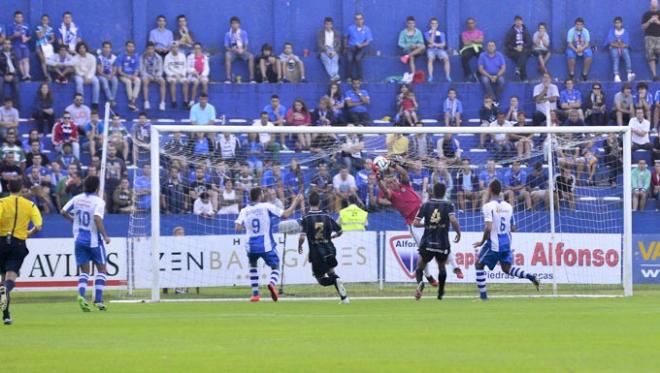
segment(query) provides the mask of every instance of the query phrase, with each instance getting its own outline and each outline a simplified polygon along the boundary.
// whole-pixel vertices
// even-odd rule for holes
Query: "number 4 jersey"
[[[72,215],[74,219],[73,226],[73,235],[76,243],[82,245],[94,248],[98,247],[102,241],[95,222],[94,221],[94,216],[98,216],[103,219],[105,206],[104,200],[95,194],[90,194],[84,193],[76,196],[67,202],[63,208],[66,212]]]
[[[271,222],[272,217],[281,217],[284,211],[270,203],[259,203],[255,204],[250,204],[241,210],[235,223],[241,225],[246,229],[248,237],[247,248],[249,253],[262,253],[271,251],[276,248],[276,241],[274,240]]]
[[[450,216],[454,214],[454,207],[452,203],[442,200],[432,198],[421,206],[417,214],[417,218],[424,221],[424,232],[420,244],[420,249],[425,249],[430,251],[445,250],[450,249],[449,232]]]

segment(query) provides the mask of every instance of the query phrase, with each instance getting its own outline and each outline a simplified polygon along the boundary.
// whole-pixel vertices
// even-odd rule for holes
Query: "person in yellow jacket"
[[[350,195],[348,199],[349,205],[346,207],[339,211],[339,222],[343,231],[364,231],[368,223],[368,212],[358,206],[358,198],[354,195]]]

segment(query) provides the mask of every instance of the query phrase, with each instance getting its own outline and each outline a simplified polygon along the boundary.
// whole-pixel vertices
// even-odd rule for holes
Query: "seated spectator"
[[[261,53],[257,58],[255,64],[258,67],[256,76],[257,78],[257,82],[264,83],[276,83],[282,80],[281,66],[277,57],[273,55],[273,50],[271,44],[266,43],[261,46]]]
[[[99,114],[97,110],[93,110],[91,113],[91,120],[83,128],[87,139],[89,143],[89,150],[91,155],[96,155],[103,143],[104,123],[100,121]]]
[[[533,34],[532,41],[532,53],[537,57],[539,66],[539,71],[542,75],[548,73],[547,65],[551,56],[550,43],[550,39],[549,35],[547,31],[547,26],[544,22],[540,22],[537,27],[537,31]]]
[[[565,112],[576,111],[580,119],[580,120],[584,121],[584,114],[582,108],[582,96],[581,92],[574,87],[574,82],[572,78],[568,78],[565,82],[565,89],[560,92],[560,106],[562,111]]]
[[[138,160],[142,158],[139,157],[140,152],[148,153],[150,152],[151,130],[151,124],[147,118],[146,112],[140,112],[138,116],[138,121],[134,123],[131,132],[131,137],[133,145],[133,160],[138,167]]]
[[[588,29],[584,27],[584,20],[579,16],[575,21],[575,25],[567,32],[567,46],[566,53],[569,78],[573,79],[575,75],[575,66],[577,58],[583,58],[584,60],[582,75],[582,80],[587,81],[590,68],[592,61],[593,54],[591,46],[590,34]]]
[[[280,99],[278,95],[275,94],[271,96],[270,103],[264,107],[263,111],[267,113],[269,121],[276,126],[281,126],[285,125],[285,121],[287,110],[285,106],[281,105]],[[280,133],[280,145],[284,150],[288,150],[285,139],[286,135],[284,133]]]
[[[532,172],[526,176],[526,185],[531,197],[532,205],[534,210],[542,201],[545,203],[545,209],[549,211],[549,205],[548,178],[547,174],[543,169],[543,165],[540,161],[534,164]]]
[[[547,72],[543,74],[542,82],[534,86],[533,95],[536,110],[533,116],[533,126],[540,126],[546,119],[547,111],[557,111],[557,103],[559,100],[560,94],[557,86],[552,83],[552,76]]]
[[[237,160],[238,155],[240,150],[240,143],[238,139],[234,134],[227,132],[218,135],[216,139],[216,153],[220,155],[221,158],[228,166],[233,167]]]
[[[14,51],[18,59],[19,65],[18,65],[21,75],[23,81],[31,81],[28,43],[31,39],[30,27],[25,22],[23,13],[20,11],[14,11],[14,22],[7,29],[7,34],[8,38],[12,43]]]
[[[660,211],[660,162],[656,162],[654,165],[654,170],[651,178],[652,194],[656,200],[656,206],[655,210],[656,212]]]
[[[443,161],[450,165],[458,165],[461,161],[462,150],[459,143],[458,139],[454,138],[451,133],[446,133],[438,140],[437,144],[437,148],[438,158]]]
[[[614,77],[614,82],[621,82],[620,71],[619,67],[621,58],[624,60],[627,75],[627,81],[630,82],[634,80],[635,76],[632,69],[630,54],[630,36],[626,29],[623,28],[623,22],[622,17],[618,16],[614,18],[614,27],[609,32],[606,40],[606,44],[609,48],[610,57],[612,61]]]
[[[341,206],[341,203],[346,200],[347,201],[349,196],[356,194],[357,190],[356,182],[354,176],[349,173],[348,167],[342,166],[339,173],[334,176],[332,184],[333,184],[334,192],[337,198],[337,203],[334,208],[338,211],[337,207]]]
[[[8,97],[4,99],[4,105],[0,109],[0,138],[5,136],[8,130],[13,129],[17,129],[19,124],[19,113],[17,109],[13,107],[13,99]]]
[[[140,68],[140,62],[135,47],[135,43],[129,40],[125,44],[125,51],[117,57],[114,63],[115,69],[115,73],[125,86],[129,103],[128,108],[134,111],[137,111],[136,101],[139,95],[141,86],[141,81],[139,76]]]
[[[282,81],[293,83],[306,82],[305,73],[305,67],[303,61],[298,56],[293,53],[293,45],[289,42],[285,42],[283,48],[283,52],[279,55],[280,65],[280,69],[282,73]]]
[[[225,83],[230,83],[234,81],[232,73],[232,65],[233,61],[239,58],[246,62],[248,66],[250,82],[255,82],[254,77],[254,56],[248,51],[249,44],[248,33],[244,30],[240,28],[241,24],[240,19],[236,16],[232,16],[230,20],[230,28],[225,35],[224,39],[225,55],[225,66],[226,78]],[[304,79],[304,67],[302,75]]]
[[[76,124],[77,128],[83,129],[86,124],[91,120],[91,112],[90,108],[83,103],[83,96],[77,92],[74,96],[73,103],[66,107],[66,111],[71,115],[72,121]]]
[[[69,80],[75,73],[73,57],[70,55],[66,46],[59,46],[57,54],[54,54],[48,58],[46,63],[53,80],[57,83],[62,84],[68,84]]]
[[[415,18],[412,16],[408,16],[406,20],[406,28],[399,33],[398,44],[402,54],[401,58],[401,62],[409,65],[411,74],[414,74],[416,70],[415,61],[415,56],[423,54],[425,50],[425,45],[422,33],[416,26]]]
[[[492,141],[490,151],[494,153],[496,159],[501,160],[508,158],[512,156],[513,149],[513,145],[508,134],[497,133],[490,136]],[[498,113],[497,120],[491,123],[490,127],[498,128],[507,127],[511,127],[514,125],[512,123],[505,120],[505,113]]]
[[[84,95],[84,84],[91,84],[92,88],[92,107],[98,110],[100,87],[98,79],[96,76],[96,57],[89,53],[87,45],[83,42],[77,44],[76,49],[77,54],[74,59],[73,62],[75,73],[76,92]]]
[[[305,190],[305,182],[301,167],[297,159],[293,158],[291,161],[289,168],[284,174],[283,179],[284,196],[287,201],[288,206],[294,198],[300,193]]]
[[[409,141],[407,137],[399,133],[395,133],[393,134],[388,134],[386,137],[387,152],[388,156],[404,156],[408,154],[409,148]]]
[[[632,211],[644,211],[651,183],[651,174],[647,168],[646,160],[640,159],[637,167],[632,169],[631,177],[632,185]]]
[[[563,124],[563,126],[583,126],[585,125],[584,121],[580,118],[579,113],[579,111],[573,109],[568,111],[568,115],[566,120]]]
[[[483,106],[479,110],[479,114],[481,122],[481,127],[488,127],[492,122],[496,121],[499,114],[500,114],[498,109],[493,100],[492,96],[486,95],[484,98],[484,102]],[[488,134],[480,134],[480,143],[479,147],[482,148],[485,146],[486,139],[488,138]]]
[[[464,77],[464,82],[477,81],[476,75],[473,75],[470,65],[470,60],[473,58],[479,59],[480,55],[483,51],[484,33],[476,27],[476,20],[470,16],[466,21],[466,30],[461,33],[461,41],[462,47],[459,52],[461,56],[461,60]]]
[[[310,182],[311,190],[319,194],[321,204],[320,208],[324,211],[330,210],[334,205],[333,182],[332,178],[329,174],[327,163],[320,163],[317,168],[317,171]]]
[[[567,202],[570,210],[575,211],[576,207],[575,195],[574,195],[576,183],[576,178],[571,173],[571,169],[568,167],[561,167],[560,174],[555,177],[555,208],[559,211],[561,202]]]
[[[189,117],[191,125],[215,125],[216,113],[215,107],[212,104],[208,103],[208,96],[204,93],[200,94],[200,99],[199,103],[193,105],[190,110],[190,115]]]
[[[630,83],[625,83],[622,87],[620,92],[617,92],[614,98],[614,108],[611,114],[611,118],[616,121],[617,125],[621,126],[625,123],[628,123],[634,115],[634,100],[631,91],[631,87]]]
[[[363,79],[363,59],[366,57],[369,44],[373,41],[372,33],[369,27],[365,25],[364,15],[361,13],[356,13],[354,16],[354,24],[349,26],[345,36],[345,40],[344,44],[346,49],[347,61],[347,71],[348,79],[353,80],[359,80]]]
[[[0,54],[0,98],[4,98],[4,89],[5,85],[10,85],[12,92],[12,96],[16,106],[20,106],[19,103],[20,96],[19,95],[19,84],[18,69],[19,63],[16,55],[12,49],[11,41],[7,39],[3,42],[2,51]]]
[[[469,158],[463,158],[461,161],[461,167],[458,172],[456,177],[457,179],[456,185],[457,189],[457,196],[459,209],[463,211],[467,211],[467,201],[471,201],[471,212],[477,210],[479,206],[478,200],[479,192],[479,182],[477,174],[472,169]]]
[[[48,84],[44,82],[40,84],[39,88],[37,91],[33,107],[33,116],[38,129],[41,134],[49,133],[51,131],[54,124],[55,118],[53,106],[53,101],[52,92]]]
[[[449,127],[451,126],[460,127],[462,123],[463,106],[461,102],[457,97],[456,89],[450,88],[447,93],[447,97],[444,102],[444,120],[445,126]]]
[[[147,46],[149,43],[153,44],[155,53],[157,53],[162,59],[169,53],[172,43],[173,45],[174,37],[172,31],[166,28],[167,22],[166,17],[162,15],[158,15],[156,20],[157,24],[157,28],[152,29],[149,33],[149,36]]]
[[[429,190],[427,190],[427,194],[432,191],[432,186],[437,183],[441,183],[445,184],[446,188],[446,192],[444,200],[449,201],[451,198],[454,186],[453,179],[451,173],[447,170],[447,165],[444,161],[440,160],[436,162],[434,171],[431,173],[431,177],[429,181]]]
[[[338,82],[332,82],[329,87],[327,95],[329,97],[331,106],[334,114],[335,122],[339,124],[345,123],[344,111],[346,107],[343,94],[342,95],[341,89]]]
[[[509,204],[515,208],[518,201],[524,201],[525,207],[528,210],[533,210],[533,207],[530,193],[526,190],[527,180],[527,174],[525,170],[521,168],[520,160],[514,160],[510,168],[505,172],[504,179],[505,188],[504,195]]]
[[[340,81],[339,70],[339,53],[341,49],[341,34],[333,27],[333,19],[327,16],[324,20],[324,27],[317,32],[317,48],[319,56],[331,81]]]
[[[43,166],[50,167],[50,160],[48,156],[44,153],[42,153],[41,148],[41,142],[38,140],[32,140],[30,143],[30,148],[26,155],[26,167],[28,168],[34,165],[35,161],[34,160],[35,156],[40,158],[40,164],[45,165]]]
[[[79,27],[73,22],[72,13],[69,11],[64,11],[62,18],[62,23],[58,31],[58,42],[60,46],[67,46],[67,52],[74,56],[76,52],[75,48],[78,43],[83,41],[82,37],[82,33]]]
[[[651,144],[649,135],[650,131],[650,124],[648,120],[644,116],[644,112],[642,108],[637,108],[635,111],[635,117],[631,118],[628,125],[631,129],[632,151],[643,149],[643,150],[652,151],[653,147],[652,142]]]
[[[189,198],[194,201],[200,197],[203,193],[207,193],[209,199],[214,211],[217,211],[218,194],[219,188],[214,184],[210,173],[208,173],[205,165],[198,164],[193,172],[193,179],[190,181],[188,190]],[[218,180],[219,183],[222,180]]]
[[[67,111],[65,111],[60,121],[54,125],[51,139],[55,150],[61,153],[64,144],[71,144],[73,154],[78,160],[80,155],[80,149],[78,137],[78,132],[76,124],[72,120],[71,114]]]
[[[108,131],[108,143],[114,145],[124,161],[128,161],[128,154],[129,148],[128,139],[129,133],[126,127],[124,126],[118,113],[114,112],[112,117]]]
[[[151,207],[151,165],[147,163],[141,167],[142,172],[135,178],[134,183],[134,191],[136,202],[134,207],[140,211],[148,211]]]
[[[258,186],[258,181],[263,173],[263,169],[259,169],[259,173],[255,176],[255,168],[248,164],[242,163],[238,174],[235,178],[235,188],[241,199],[240,205],[244,206],[249,203],[249,193],[252,188]]]
[[[174,40],[179,46],[181,52],[187,55],[191,52],[193,48],[195,43],[193,33],[189,28],[187,23],[187,19],[185,15],[178,15],[177,18],[177,29],[173,32]]]
[[[319,105],[314,111],[312,115],[312,121],[313,125],[320,126],[331,126],[335,124],[335,118],[330,99],[328,96],[323,96],[319,101]]]
[[[312,165],[317,165],[321,163],[327,163],[330,168],[335,168],[337,161],[337,140],[332,134],[320,133],[313,138],[309,149],[313,157]]]
[[[203,218],[212,218],[215,214],[215,210],[210,200],[209,194],[206,192],[202,192],[194,201],[193,210],[193,214],[199,216]]]
[[[123,178],[127,177],[127,170],[125,162],[117,156],[117,149],[113,146],[109,144],[107,150],[105,184],[104,192],[109,211],[114,211],[113,200],[113,192],[119,185],[122,179]]]
[[[244,150],[246,154],[246,161],[248,165],[250,170],[257,173],[257,176],[260,176],[263,170],[264,149],[256,133],[248,133],[247,138],[241,146]]]
[[[656,136],[653,148],[653,153],[652,157],[654,162],[659,162],[660,160],[660,135],[658,136]]]
[[[362,151],[364,150],[365,146],[361,136],[354,134],[349,134],[343,137],[343,141],[341,147],[341,154],[342,160],[344,165],[349,168],[349,172],[353,173],[362,168],[363,159],[362,158]]]
[[[179,51],[178,46],[175,42],[171,47],[171,51],[166,56],[164,60],[164,70],[166,78],[170,85],[170,90],[171,104],[172,108],[176,108],[177,104],[177,100],[176,85],[181,83],[183,95],[183,104],[188,110],[193,106],[194,102],[189,100],[188,72],[186,55]]]
[[[220,196],[219,207],[218,214],[238,214],[239,212],[240,199],[236,191],[233,186],[233,182],[231,178],[224,179],[224,188]]]
[[[587,124],[592,126],[607,125],[608,121],[606,101],[606,97],[599,82],[592,83],[592,90],[587,97],[585,115]]]
[[[419,132],[409,135],[409,150],[408,155],[416,159],[427,160],[433,158],[433,153],[434,151],[432,141],[432,136],[433,135]],[[420,127],[424,125],[420,122],[415,126]]]
[[[40,166],[38,167],[34,167],[27,169],[25,173],[24,186],[30,190],[30,194],[34,197],[33,200],[40,210],[45,214],[49,214],[52,208],[53,208],[50,195],[52,186],[50,182],[50,172],[46,167]]]
[[[531,159],[531,152],[533,145],[533,136],[532,132],[527,134],[510,134],[509,136],[511,140],[515,145],[517,152],[518,158]],[[524,112],[520,111],[522,112],[518,112],[516,122],[516,127],[526,127],[526,118]]]
[[[32,146],[31,144],[33,141],[37,141],[40,145],[36,148],[40,150],[44,149],[42,141],[42,136],[38,131],[37,129],[31,129],[24,143],[24,148],[26,152],[32,151],[31,150]],[[15,133],[15,130],[8,130],[10,131],[14,131]]]
[[[532,37],[526,25],[524,25],[522,17],[517,14],[514,18],[514,23],[505,36],[505,52],[507,56],[514,61],[516,65],[515,74],[518,80],[525,81],[528,79],[526,68],[526,64],[532,50]]]
[[[2,190],[2,195],[7,197],[9,188],[8,189],[8,184],[10,180],[19,179],[23,177],[23,172],[17,163],[15,159],[15,152],[8,152],[3,154],[2,153],[3,160],[1,165],[0,163],[0,186]]]
[[[609,169],[608,179],[611,187],[615,187],[616,185],[617,176],[622,172],[622,160],[623,156],[622,145],[622,139],[613,133],[607,135],[608,137],[603,145],[605,156],[605,161]]]
[[[60,152],[55,160],[55,162],[60,164],[64,170],[70,165],[73,164],[80,169],[82,165],[81,164],[78,157],[77,158],[73,152],[73,148],[71,143],[64,143],[62,146],[62,151]]]
[[[110,103],[112,107],[116,107],[116,95],[118,87],[118,80],[115,67],[114,67],[117,56],[112,53],[112,44],[108,41],[103,41],[101,52],[97,57],[97,75],[101,88],[102,88],[106,98]]]
[[[177,165],[172,164],[169,169],[165,178],[161,182],[161,211],[165,213],[174,214],[179,214],[189,212],[188,192],[186,182],[179,171],[180,169]]]
[[[259,140],[263,147],[266,152],[271,153],[267,155],[267,159],[272,160],[279,160],[280,144],[275,141],[272,134],[267,132],[259,132]],[[274,127],[273,123],[269,121],[268,113],[263,110],[260,114],[260,119],[253,122],[253,126],[270,127]]]
[[[43,75],[47,83],[51,81],[46,63],[46,54],[50,55],[54,54],[54,46],[56,42],[54,30],[49,24],[50,20],[48,14],[41,15],[41,23],[35,27],[35,51],[39,59]]]
[[[653,96],[648,90],[648,85],[644,82],[639,82],[636,87],[636,94],[633,95],[633,102],[635,108],[640,108],[644,110],[644,117],[650,122],[652,119],[651,112],[654,105]]]
[[[451,82],[452,81],[450,73],[451,67],[449,57],[446,50],[447,44],[445,34],[439,30],[439,21],[435,16],[430,19],[429,25],[430,29],[424,34],[427,51],[427,63],[428,75],[427,82],[433,82],[434,62],[436,59],[443,62],[446,81]]]
[[[516,123],[518,119],[518,114],[523,112],[519,104],[519,100],[518,96],[514,95],[510,97],[509,106],[507,110],[506,109],[506,114],[505,119],[508,121]]]
[[[144,110],[150,110],[149,91],[149,85],[152,83],[156,83],[160,89],[160,96],[159,111],[165,111],[165,105],[166,83],[163,77],[163,61],[161,55],[156,53],[155,44],[151,41],[147,43],[146,50],[140,58],[140,76],[143,87]]]
[[[20,140],[18,140],[16,130],[10,130],[4,139],[0,150],[3,155],[9,152],[14,153],[14,159],[15,163],[21,167],[21,169],[25,169],[26,157]]]
[[[195,43],[193,53],[187,56],[188,76],[188,80],[192,85],[191,101],[195,102],[199,85],[201,84],[201,90],[202,94],[208,94],[208,87],[210,70],[209,65],[209,57],[203,52],[201,43]]]
[[[79,167],[75,164],[71,164],[66,168],[66,172],[64,176],[59,178],[58,183],[54,185],[56,189],[55,194],[55,200],[59,210],[73,197],[83,192],[83,187],[82,176]],[[53,172],[55,175],[55,170]]]
[[[296,99],[291,107],[286,114],[286,124],[292,126],[310,126],[312,122],[311,115],[304,102],[302,99]],[[297,136],[297,148],[301,150],[306,150],[310,147],[311,141],[311,134],[307,133],[299,133]]]
[[[351,83],[352,89],[347,91],[344,97],[344,101],[348,114],[348,122],[360,126],[368,125],[369,121],[369,117],[367,105],[370,105],[370,97],[366,90],[361,89],[361,81],[358,79],[353,79]]]
[[[585,185],[594,186],[595,184],[594,176],[598,167],[598,149],[595,145],[593,139],[589,139],[582,144],[580,148],[580,155],[577,161],[584,163],[584,167],[586,167],[588,175],[588,178]]]
[[[418,159],[416,159],[409,162],[409,167],[407,168],[409,179],[410,184],[417,193],[422,196],[423,201],[428,201],[429,179],[430,174],[428,169],[424,167],[422,161]]]
[[[112,204],[113,208],[112,212],[117,213],[128,214],[132,213],[134,209],[134,205],[135,197],[133,192],[130,188],[129,184],[129,180],[126,178],[122,178],[120,182],[118,187],[113,191],[112,196]]]
[[[401,86],[401,90],[399,95],[397,99],[398,109],[398,115],[400,123],[404,126],[415,126],[419,122],[417,114],[418,106],[415,94],[410,90],[408,86],[404,84]]]
[[[500,102],[505,83],[504,75],[506,71],[506,63],[503,55],[496,50],[496,45],[494,41],[489,41],[485,53],[480,54],[478,62],[478,69],[481,83],[486,95],[494,97],[496,103]]]

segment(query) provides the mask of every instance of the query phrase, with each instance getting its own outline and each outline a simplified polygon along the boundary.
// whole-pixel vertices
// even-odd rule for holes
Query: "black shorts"
[[[424,262],[428,263],[435,259],[439,262],[443,262],[447,260],[449,255],[451,251],[449,248],[445,249],[431,249],[423,247],[418,250],[418,251]]]
[[[312,268],[312,272],[315,277],[322,277],[329,271],[338,265],[336,258],[336,251],[334,247],[323,247],[321,248],[314,248],[310,250],[309,258]]]
[[[0,239],[0,273],[4,274],[9,271],[15,272],[18,274],[25,258],[29,254],[25,241],[14,238],[12,238],[10,243],[7,242],[7,237],[3,235]]]

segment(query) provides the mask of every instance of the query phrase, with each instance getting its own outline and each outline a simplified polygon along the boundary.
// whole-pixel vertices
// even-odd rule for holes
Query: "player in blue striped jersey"
[[[499,262],[502,271],[511,276],[528,279],[535,285],[536,289],[540,290],[540,282],[536,276],[516,267],[512,267],[511,234],[515,229],[515,223],[513,215],[513,207],[501,198],[502,186],[499,180],[495,179],[490,182],[488,189],[490,201],[483,206],[485,226],[482,240],[473,244],[475,248],[481,248],[476,265],[476,280],[481,299],[487,300],[486,273],[485,269],[486,265],[492,271]]]
[[[100,310],[105,311],[106,307],[103,302],[103,292],[106,281],[106,254],[104,243],[109,245],[110,241],[103,223],[105,204],[104,200],[98,196],[100,181],[97,176],[88,176],[84,181],[84,193],[75,196],[63,206],[61,213],[66,219],[73,223],[73,234],[75,241],[75,258],[80,271],[78,282],[78,302],[83,312],[90,312],[90,307],[86,299],[86,291],[90,270],[90,260],[94,263],[97,269],[95,284],[94,306]]]
[[[259,187],[250,189],[250,203],[240,211],[235,223],[237,233],[245,229],[247,233],[247,251],[248,255],[250,280],[252,291],[251,301],[256,302],[260,300],[259,291],[257,263],[261,257],[271,269],[271,274],[268,286],[273,301],[277,301],[279,296],[276,287],[280,274],[280,262],[276,247],[276,242],[273,236],[272,218],[286,218],[293,214],[299,202],[303,199],[302,195],[296,196],[288,209],[283,210],[268,202],[264,202],[263,190]]]

